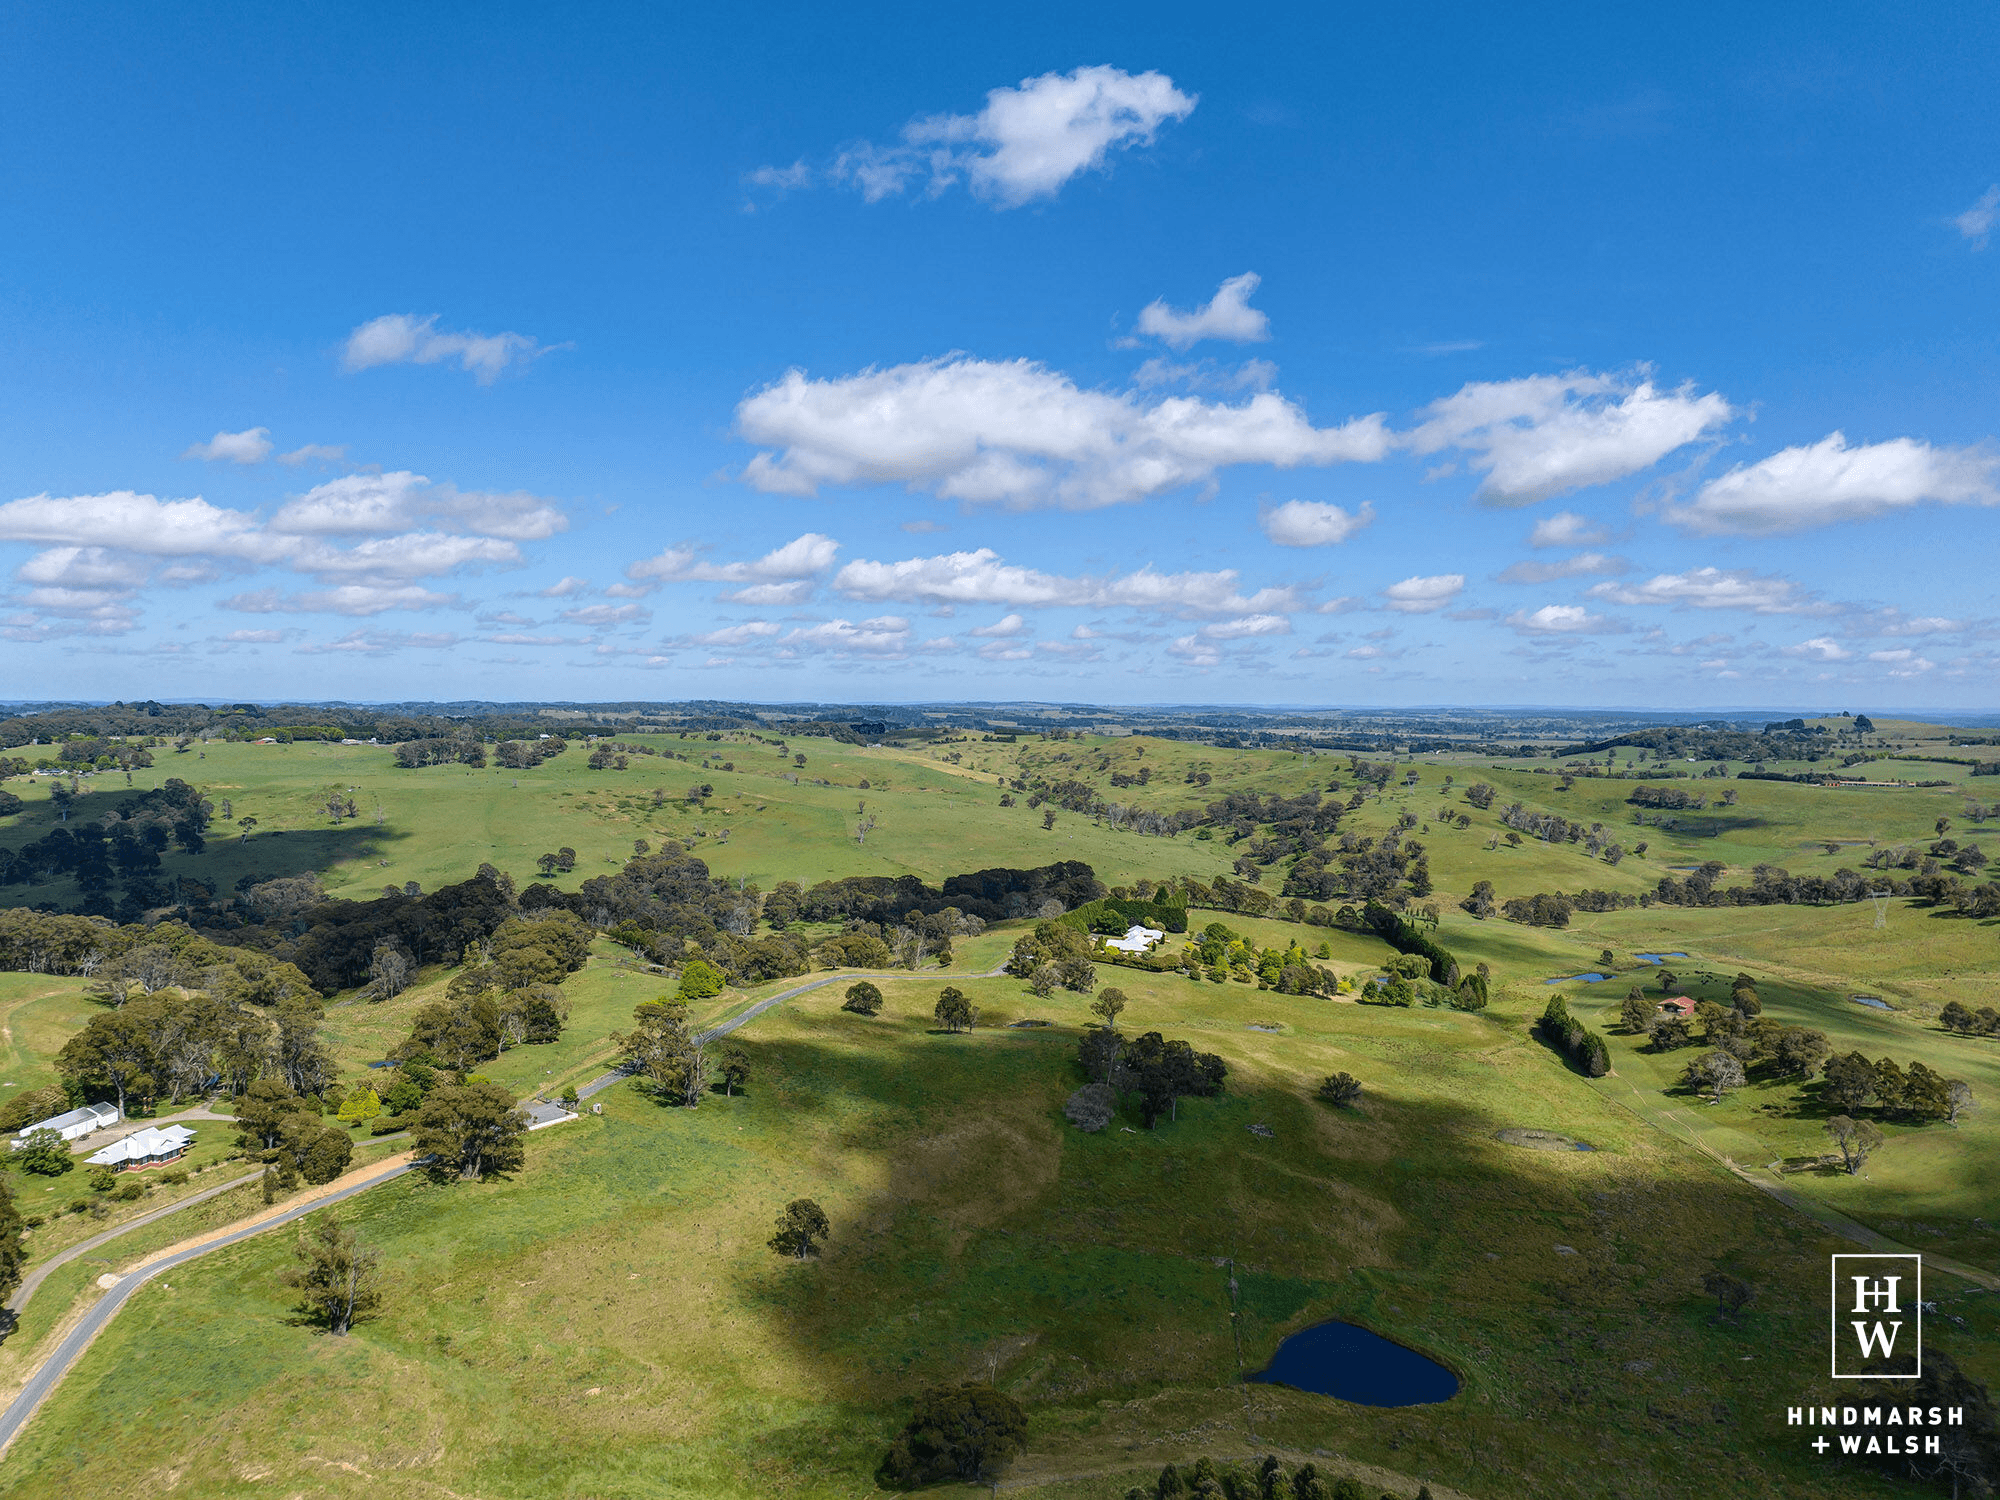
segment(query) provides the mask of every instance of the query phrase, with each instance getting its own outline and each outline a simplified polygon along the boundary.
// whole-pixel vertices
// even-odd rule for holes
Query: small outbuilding
[[[138,1170],[178,1160],[193,1142],[196,1132],[184,1126],[173,1125],[165,1127],[146,1127],[88,1156],[88,1165],[109,1167],[117,1171]]]
[[[29,1125],[18,1131],[16,1149],[34,1132],[47,1129],[55,1130],[65,1141],[72,1141],[117,1124],[122,1117],[116,1105],[106,1103],[85,1106]]]
[[[1675,996],[1661,1001],[1658,1007],[1658,1014],[1686,1019],[1692,1017],[1695,1009],[1695,1001],[1687,997]]]

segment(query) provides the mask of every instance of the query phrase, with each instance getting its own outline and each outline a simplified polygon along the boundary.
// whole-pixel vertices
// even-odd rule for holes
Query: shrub
[[[968,1383],[959,1386],[934,1388],[919,1395],[913,1416],[897,1437],[877,1472],[876,1482],[886,1488],[909,1489],[946,1479],[972,1480],[999,1467],[1024,1449],[1028,1419],[1017,1401],[990,1386]]]
[[[162,1174],[159,1180],[164,1184],[177,1186],[185,1184],[189,1179],[189,1172],[184,1169],[174,1169]]]
[[[113,1196],[122,1202],[132,1202],[143,1196],[148,1190],[148,1184],[133,1177],[127,1180],[119,1186]]]
[[[75,1163],[68,1144],[56,1130],[46,1128],[33,1131],[13,1159],[25,1171],[42,1175],[60,1176],[74,1169]]]
[[[1064,1111],[1066,1118],[1078,1128],[1090,1133],[1101,1131],[1110,1123],[1115,1111],[1115,1097],[1109,1085],[1104,1083],[1091,1083],[1073,1093],[1066,1103]]]
[[[1342,1108],[1351,1107],[1358,1102],[1362,1092],[1362,1084],[1346,1072],[1340,1072],[1325,1079],[1317,1091],[1319,1097]]]

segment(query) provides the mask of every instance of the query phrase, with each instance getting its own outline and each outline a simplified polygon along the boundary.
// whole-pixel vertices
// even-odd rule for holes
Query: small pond
[[[1854,995],[1849,998],[1854,1002],[1869,1007],[1887,1011],[1895,1009],[1892,1005],[1878,997],[1865,995]]]
[[[1634,956],[1644,962],[1657,965],[1670,958],[1675,959],[1684,959],[1688,957],[1688,953],[1675,951],[1660,953],[1639,953]]]
[[[1284,1385],[1361,1405],[1394,1407],[1443,1402],[1458,1393],[1459,1378],[1445,1367],[1409,1349],[1353,1324],[1332,1320],[1307,1328],[1283,1340],[1266,1369],[1248,1377],[1252,1382]]]
[[[1587,972],[1566,976],[1557,976],[1546,979],[1543,983],[1552,985],[1576,981],[1591,983],[1602,982],[1612,977],[1603,973]]]

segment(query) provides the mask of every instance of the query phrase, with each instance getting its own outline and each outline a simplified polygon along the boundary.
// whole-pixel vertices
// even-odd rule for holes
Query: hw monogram
[[[1918,1254],[1837,1254],[1832,1257],[1832,1379],[1917,1379],[1921,1377],[1922,1262]],[[1872,1362],[1887,1362],[1900,1355],[1914,1359],[1914,1371],[1890,1374],[1864,1368]]]

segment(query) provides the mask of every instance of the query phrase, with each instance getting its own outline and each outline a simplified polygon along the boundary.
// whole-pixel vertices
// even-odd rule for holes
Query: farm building
[[[122,1117],[116,1106],[106,1103],[85,1106],[29,1125],[17,1131],[17,1142],[24,1142],[29,1135],[37,1130],[54,1129],[65,1141],[72,1141],[117,1124]]]
[[[119,1171],[141,1169],[173,1161],[183,1156],[195,1137],[194,1131],[178,1124],[162,1128],[150,1127],[142,1129],[89,1156],[88,1165],[109,1167]]]
[[[1133,954],[1144,954],[1155,944],[1164,939],[1165,933],[1161,930],[1135,925],[1130,927],[1122,938],[1106,938],[1105,947]]]
[[[1686,997],[1676,996],[1663,1000],[1658,1007],[1659,1014],[1679,1017],[1685,1019],[1693,1015],[1695,1008],[1695,1001]]]

